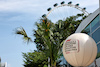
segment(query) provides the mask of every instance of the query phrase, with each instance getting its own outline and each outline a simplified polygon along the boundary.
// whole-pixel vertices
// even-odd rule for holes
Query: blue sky
[[[0,0],[0,56],[2,60],[2,64],[3,62],[7,62],[8,63],[8,67],[23,67],[23,61],[22,52],[28,52],[32,51],[36,49],[35,44],[36,43],[31,43],[27,45],[27,44],[23,42],[22,36],[18,35],[15,34],[15,29],[18,27],[22,26],[26,31],[29,36],[34,40],[33,31],[31,30],[36,29],[35,22],[39,20],[42,14],[47,13],[47,8],[52,7],[53,7],[53,4],[62,2],[64,0],[48,0],[50,1],[46,0]],[[99,0],[72,0],[72,1],[74,4],[79,3],[80,5],[80,7],[86,7],[88,12],[91,13],[96,10],[99,6]],[[70,10],[69,14],[76,11]],[[66,3],[70,1],[71,0],[65,0]],[[62,11],[64,11],[63,9]],[[61,14],[60,12],[59,14]]]

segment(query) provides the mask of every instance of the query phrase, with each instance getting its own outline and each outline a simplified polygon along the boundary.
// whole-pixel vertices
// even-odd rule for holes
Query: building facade
[[[85,19],[83,20],[77,29],[75,33],[82,33],[80,32],[85,33],[92,37],[95,41],[97,45],[97,52],[98,50],[96,60],[88,67],[95,67],[97,64],[97,67],[100,67],[100,9],[99,7],[96,11],[91,14]]]

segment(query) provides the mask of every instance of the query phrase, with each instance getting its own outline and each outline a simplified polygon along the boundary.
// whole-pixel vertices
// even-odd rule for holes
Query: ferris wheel
[[[76,4],[74,5],[74,4],[72,4],[72,1],[68,2],[66,5],[64,1],[61,2],[59,6],[58,3],[56,3],[53,5],[53,8],[50,7],[50,8],[47,9],[48,12],[47,14],[44,14],[42,15],[43,18],[49,18],[52,21],[52,19],[54,20],[56,18],[60,17],[59,19],[63,19],[69,16],[72,16],[67,14],[72,14],[74,12],[74,15],[75,13],[80,13],[80,12],[83,13],[85,16],[88,16],[90,14],[87,12],[85,7],[84,8],[82,8],[79,6],[79,3]],[[67,12],[69,11],[69,8],[72,9],[74,8],[74,10],[70,11],[70,13]],[[60,16],[55,16],[55,14]],[[77,10],[76,12],[75,10]],[[66,12],[64,13],[64,11]],[[50,18],[50,16],[52,17]],[[63,8],[61,9],[61,8]],[[79,11],[77,12],[77,11]],[[64,16],[64,15],[66,15]],[[67,11],[66,11],[67,10]],[[57,20],[58,20],[58,19]]]

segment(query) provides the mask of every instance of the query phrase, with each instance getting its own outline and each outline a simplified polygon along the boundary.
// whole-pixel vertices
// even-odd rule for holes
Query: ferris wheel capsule
[[[77,6],[79,6],[79,4],[74,5]]]
[[[46,14],[43,14],[42,16],[43,18],[46,17]]]
[[[61,4],[62,5],[66,2],[62,1]]]
[[[56,3],[52,6],[56,7],[58,4]]]
[[[72,4],[71,0],[69,3],[68,1],[68,4]]]
[[[85,6],[82,10],[86,10]]]
[[[48,8],[47,11],[50,11],[51,9],[52,8]]]
[[[51,9],[52,8],[49,8],[47,9],[48,13],[47,13],[45,18],[49,18],[47,17],[49,16],[50,19],[50,16],[48,15],[52,14],[52,16],[56,17],[53,15],[53,10],[55,13],[55,10],[61,7],[67,6],[70,7],[77,9],[83,13],[83,14],[87,16],[90,15],[86,10],[86,8],[83,8],[79,7],[79,4],[74,4],[76,5],[72,4],[72,1],[68,2],[68,4],[65,4],[65,2],[63,0],[60,4],[62,5],[58,5],[56,2],[53,6],[55,7]],[[64,14],[61,15],[63,18],[63,15],[66,15]],[[60,11],[62,10],[58,10],[56,11]],[[60,14],[56,14],[59,15],[60,16]],[[66,9],[65,7],[64,10]],[[65,18],[65,17],[64,16],[64,18]],[[54,18],[53,17],[53,19],[54,19]]]

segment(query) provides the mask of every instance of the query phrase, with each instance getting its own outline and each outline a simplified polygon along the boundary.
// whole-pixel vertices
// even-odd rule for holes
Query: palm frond
[[[30,43],[28,42],[33,42],[31,38],[27,36],[27,35],[23,27],[20,27],[16,29],[15,34],[17,34],[22,35],[25,42]]]

